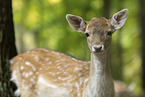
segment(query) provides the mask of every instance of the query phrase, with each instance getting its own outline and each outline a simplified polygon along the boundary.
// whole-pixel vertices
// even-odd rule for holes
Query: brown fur
[[[81,17],[68,14],[66,17],[68,21],[72,28],[79,32],[86,33],[88,34],[87,37],[88,44],[91,52],[91,61],[92,62],[79,60],[75,58],[59,52],[58,51],[43,49],[41,48],[32,50],[14,57],[11,61],[12,78],[11,80],[15,82],[18,88],[17,92],[14,94],[18,95],[21,94],[21,97],[83,97],[114,97],[114,87],[112,78],[110,70],[110,61],[109,50],[111,43],[111,35],[108,35],[108,32],[112,31],[112,33],[117,29],[121,28],[125,22],[127,17],[128,11],[129,10],[125,9],[115,14],[111,20],[108,20],[102,17],[100,18],[96,17],[94,18],[90,21],[86,23]],[[116,20],[114,17],[116,17],[121,18]],[[123,17],[120,17],[120,13],[121,15]]]

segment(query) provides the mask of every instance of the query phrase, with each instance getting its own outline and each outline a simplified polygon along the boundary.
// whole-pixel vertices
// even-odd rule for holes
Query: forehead
[[[108,28],[110,24],[109,25],[109,20],[108,20],[103,17],[96,17],[94,18],[90,21],[88,22],[87,26],[88,30],[93,29],[97,30],[98,29],[99,30],[104,29],[104,30]]]

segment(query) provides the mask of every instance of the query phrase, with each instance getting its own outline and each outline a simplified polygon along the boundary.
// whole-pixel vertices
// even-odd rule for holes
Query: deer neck
[[[85,94],[88,95],[83,97],[114,97],[114,89],[113,80],[111,75],[110,66],[110,60],[109,51],[106,51],[106,52],[98,54],[95,53],[91,53],[91,63],[90,72],[90,76],[87,87],[86,86]]]

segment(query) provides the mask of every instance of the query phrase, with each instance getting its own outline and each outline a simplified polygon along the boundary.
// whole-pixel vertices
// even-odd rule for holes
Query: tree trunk
[[[15,45],[14,31],[14,27],[12,17],[13,19],[12,14],[12,1],[10,0],[0,0],[0,97],[13,97],[13,92],[15,88],[14,84],[10,82],[10,74],[11,76],[10,69],[9,60],[17,54],[16,48]]]
[[[143,76],[142,74],[143,87],[144,93],[145,91],[145,9],[144,11],[145,7],[145,0],[140,0],[140,16],[141,26],[140,24],[141,28],[141,32],[142,42],[142,70]]]
[[[111,5],[110,7],[111,3],[111,0],[104,0],[104,7],[103,5],[104,9],[103,15],[104,17],[109,19],[110,18],[109,15],[110,17],[110,13]]]

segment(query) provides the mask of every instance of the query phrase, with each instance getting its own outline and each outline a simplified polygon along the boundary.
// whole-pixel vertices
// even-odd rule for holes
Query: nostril
[[[96,50],[94,51],[98,52],[102,50],[102,46],[97,46],[93,48]]]

